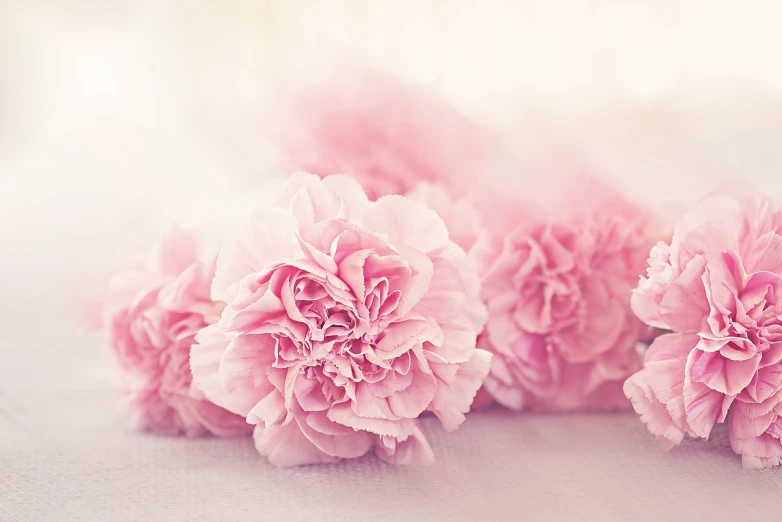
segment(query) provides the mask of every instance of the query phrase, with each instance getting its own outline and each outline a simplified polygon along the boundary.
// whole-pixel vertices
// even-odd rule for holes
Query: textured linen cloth
[[[427,429],[439,463],[427,469],[395,468],[368,458],[342,464],[277,470],[257,456],[250,440],[183,440],[135,435],[123,431],[112,418],[96,417],[94,408],[112,409],[109,390],[98,390],[64,393],[50,403],[48,413],[24,414],[30,402],[13,402],[3,395],[2,448],[0,452],[0,521],[139,521],[146,520],[233,521],[284,520],[298,521],[381,520],[711,520],[774,520],[782,503],[782,478],[778,472],[742,471],[722,437],[703,445],[686,444],[673,455],[662,455],[631,416],[515,416],[499,413],[476,414],[453,436]]]
[[[9,316],[6,308],[3,343],[6,350],[0,369],[0,522],[125,521],[285,521],[520,520],[672,521],[683,520],[735,521],[776,520],[782,511],[782,470],[746,471],[740,467],[740,458],[730,450],[724,430],[706,443],[686,443],[667,454],[660,450],[635,415],[549,415],[515,414],[499,410],[472,413],[460,429],[448,435],[430,417],[423,425],[438,460],[431,468],[392,467],[369,457],[333,465],[275,469],[256,453],[250,438],[235,440],[167,438],[135,433],[127,429],[98,352],[98,336],[82,337],[70,317]]]

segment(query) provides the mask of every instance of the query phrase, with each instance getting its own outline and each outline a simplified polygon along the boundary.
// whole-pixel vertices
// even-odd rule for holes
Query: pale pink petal
[[[371,449],[373,442],[372,435],[366,432],[349,430],[336,433],[325,433],[319,429],[323,424],[306,422],[309,417],[316,417],[320,419],[320,423],[329,421],[325,417],[314,414],[305,414],[301,413],[296,415],[295,420],[305,437],[324,453],[333,457],[346,458],[354,458],[362,456]]]
[[[402,418],[416,418],[427,408],[432,401],[438,388],[437,380],[429,370],[416,368],[411,370],[413,377],[409,386],[389,396],[387,400],[392,413],[397,417]]]
[[[725,254],[712,256],[708,261],[702,278],[704,287],[711,310],[711,316],[717,313],[728,314],[735,314],[739,291],[742,286],[745,275],[739,261],[733,253],[723,253]]]
[[[328,408],[329,402],[324,395],[322,388],[322,384],[318,381],[313,379],[298,378],[295,383],[294,388],[297,402],[305,412],[321,411]]]
[[[369,199],[361,185],[355,178],[345,175],[341,175],[337,174],[328,176],[322,179],[322,186],[326,189],[339,196],[343,207],[347,210],[347,214],[343,218],[349,221],[361,221],[369,203]]]
[[[759,354],[749,359],[743,360],[732,360],[724,357],[718,352],[711,353],[697,350],[692,353],[688,366],[688,376],[696,383],[702,383],[721,394],[734,396],[750,384],[759,366],[761,355]]]
[[[285,209],[289,209],[291,202],[301,189],[308,186],[315,186],[320,178],[315,174],[298,170],[291,172],[283,185],[279,189],[274,200],[274,204],[278,207]]]
[[[382,397],[378,396],[373,393],[372,386],[364,382],[360,382],[356,384],[355,400],[351,405],[352,411],[358,416],[369,419],[379,419],[396,421],[400,418],[394,414],[391,408],[387,397]]]
[[[280,209],[257,210],[245,225],[227,234],[218,256],[216,271],[211,289],[212,299],[229,303],[237,295],[239,283],[246,275],[262,271],[272,265],[294,258],[301,257],[301,250],[296,239],[296,221],[290,213]]]
[[[686,433],[684,429],[675,422],[665,404],[658,400],[650,388],[648,382],[649,378],[645,373],[644,369],[628,378],[624,385],[624,393],[631,401],[634,409],[649,431],[660,441],[664,443],[666,449],[681,443]]]
[[[202,426],[210,433],[215,436],[221,438],[229,438],[248,435],[253,428],[243,417],[230,412],[214,404],[207,400],[200,400],[196,401],[188,399],[189,400],[183,400],[178,409],[181,411],[188,411],[190,416],[193,420],[194,424]]]
[[[430,408],[440,420],[447,431],[454,431],[465,419],[465,414],[469,412],[474,398],[489,372],[493,355],[487,351],[478,349],[467,363],[460,365],[459,369],[452,381],[447,384],[441,382],[432,401]]]
[[[378,418],[368,418],[362,417],[353,412],[349,404],[345,403],[341,403],[331,407],[328,412],[328,419],[336,423],[358,430],[362,430],[381,435],[396,437],[402,435],[403,431],[398,422],[393,420]]]
[[[732,449],[738,454],[742,456],[742,464],[745,469],[758,469],[774,467],[782,464],[782,440],[774,437],[768,434],[764,434],[758,437],[743,439],[736,436],[732,430],[729,433]]]
[[[480,288],[480,282],[468,261],[460,251],[448,250],[449,257],[439,257],[433,260],[433,274],[425,296],[416,304],[415,309],[420,314],[432,317],[442,322],[458,322],[463,321],[465,311],[477,333],[484,325],[488,314],[482,303],[474,297],[479,296]]]
[[[685,369],[688,357],[698,340],[696,335],[669,334],[658,337],[647,352],[644,368],[630,377],[624,384],[625,395],[631,400],[633,407],[652,434],[671,445],[679,444],[684,436],[691,431],[687,421],[683,397]]]
[[[325,270],[336,275],[338,269],[334,259],[326,253],[321,251],[313,246],[297,235],[302,251],[308,256],[310,260],[318,265]]]
[[[748,395],[756,402],[761,403],[767,400],[782,389],[782,364],[772,364],[765,367],[759,368],[752,381],[745,389]],[[764,363],[767,356],[767,352],[763,357]]]
[[[226,307],[219,321],[220,326],[227,330],[244,333],[253,331],[266,321],[283,316],[286,309],[281,299],[270,291],[266,290],[260,296],[256,294],[251,297],[246,304],[235,299],[233,303]],[[280,320],[287,322],[284,318]]]
[[[777,274],[782,273],[782,236],[777,232],[769,232],[761,237],[753,247],[749,255],[743,258],[744,266],[748,273],[759,272],[769,272]]]
[[[527,333],[519,329],[516,323],[509,314],[503,313],[499,310],[493,310],[490,302],[489,310],[490,316],[486,329],[486,337],[489,342],[485,344],[490,347],[496,352],[508,356],[512,355],[511,346],[519,339],[527,335]]]
[[[223,400],[225,392],[222,386],[219,371],[221,357],[233,338],[216,325],[211,325],[198,332],[190,352],[190,365],[193,377],[193,385],[211,401],[217,403],[214,399]],[[246,411],[239,412],[234,413],[246,414]]]
[[[575,364],[584,363],[595,359],[615,346],[627,321],[628,310],[617,303],[609,293],[605,285],[596,278],[592,278],[591,282],[582,285],[582,290],[590,300],[591,305],[586,312],[583,328],[575,329],[567,329],[560,334],[560,352],[565,360]]]
[[[704,385],[699,383],[694,383],[686,378],[683,393],[687,423],[694,434],[699,437],[708,438],[714,425],[718,420],[723,410],[723,404],[726,399],[725,395],[715,391]]]
[[[642,279],[637,288],[633,290],[631,298],[632,311],[636,316],[647,324],[653,327],[663,329],[667,329],[668,325],[660,316],[660,305],[661,295],[657,295],[648,283],[646,279]]]
[[[363,302],[366,296],[365,291],[365,277],[363,271],[367,257],[372,254],[371,250],[365,249],[350,253],[343,258],[339,264],[337,271],[339,276],[351,289],[356,298]]]
[[[307,241],[313,240],[324,231],[318,225],[335,219],[344,220],[360,220],[368,204],[368,199],[362,188],[355,179],[342,175],[334,175],[321,179],[311,174],[297,172],[290,176],[286,185],[277,201],[277,205],[289,210],[298,223],[298,230]]]
[[[660,306],[660,316],[666,325],[675,331],[686,332],[698,332],[709,313],[709,308],[704,288],[701,280],[706,263],[706,258],[699,256],[688,262],[684,270],[671,284],[663,296]]]
[[[427,293],[433,276],[433,264],[430,258],[415,249],[407,247],[397,247],[400,252],[408,261],[412,274],[408,277],[398,304],[395,311],[396,316],[403,316],[413,309]]]
[[[443,334],[437,324],[426,320],[424,317],[412,317],[409,319],[396,322],[388,326],[377,340],[376,347],[377,351],[381,353],[384,358],[391,359],[399,356],[411,349],[414,346],[426,341],[432,342],[433,341],[442,342]]]
[[[411,433],[404,440],[398,441],[388,441],[384,443],[382,439],[376,444],[376,454],[378,458],[391,464],[400,465],[407,465],[426,466],[435,464],[435,456],[429,444],[420,428],[417,424],[410,428]]]
[[[202,391],[209,400],[239,415],[246,416],[274,388],[267,379],[257,379],[263,375],[265,362],[274,359],[273,349],[274,341],[267,335],[245,335],[229,338],[225,334],[216,324],[202,330],[196,337],[196,341],[191,350],[190,360],[195,385]],[[244,365],[243,360],[250,364]]]
[[[305,238],[310,239],[310,232],[316,224],[336,219],[348,219],[348,211],[339,195],[327,189],[319,179],[310,179],[309,182],[298,190],[290,201],[289,210],[298,223],[298,230]]]
[[[757,416],[752,415],[752,411],[748,409],[739,401],[733,407],[728,418],[728,423],[731,435],[734,439],[751,439],[761,437],[771,426],[776,420],[778,416],[773,410],[761,415]]]
[[[287,411],[283,394],[275,388],[271,388],[266,396],[256,403],[246,415],[247,422],[251,424],[262,424],[267,427],[280,423],[284,420],[287,415]]]
[[[698,204],[696,208],[684,215],[676,225],[671,245],[673,259],[681,259],[685,263],[697,255],[712,251],[723,251],[735,247],[737,243],[736,239],[740,233],[742,208],[741,204],[736,198],[726,194],[718,194],[706,198]]]
[[[668,326],[660,316],[660,303],[667,288],[674,276],[678,274],[678,270],[671,265],[670,254],[670,246],[663,242],[657,242],[649,253],[648,266],[646,276],[641,278],[637,286],[632,292],[631,307],[636,316],[648,325],[662,329],[668,329]]]
[[[432,210],[418,203],[400,196],[393,195],[383,197],[376,201],[367,211],[364,216],[363,222],[366,227],[378,233],[386,234],[391,245],[396,247],[404,245],[425,253],[430,253],[449,244],[448,230],[440,217]]]
[[[494,400],[501,405],[511,410],[519,411],[525,406],[525,393],[515,383],[511,384],[507,384],[491,375],[489,375],[484,384],[485,389]],[[495,360],[499,359],[495,356]]]
[[[466,198],[455,199],[444,183],[421,182],[414,189],[408,192],[405,196],[426,206],[436,211],[446,224],[449,232],[450,239],[465,251],[469,251],[476,242],[478,237],[481,233],[481,219],[478,213]]]
[[[441,324],[444,339],[440,346],[433,346],[429,347],[430,353],[436,356],[437,360],[448,363],[463,363],[469,360],[475,353],[476,335],[476,330],[471,327],[465,327],[462,323],[453,324],[451,323]]]
[[[268,427],[256,426],[253,434],[256,450],[272,464],[279,467],[287,467],[312,464],[329,464],[339,462],[339,458],[328,455],[320,450],[309,440],[305,437],[296,422],[292,422],[286,425]]]

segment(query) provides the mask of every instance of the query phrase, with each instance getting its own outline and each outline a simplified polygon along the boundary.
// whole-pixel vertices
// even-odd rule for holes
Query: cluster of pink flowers
[[[320,175],[342,171],[355,175],[370,196],[396,192],[434,209],[447,224],[451,239],[467,252],[482,281],[481,298],[490,310],[487,326],[477,343],[495,355],[482,395],[482,404],[496,401],[509,408],[564,411],[621,409],[630,407],[622,392],[623,381],[641,366],[635,346],[649,337],[649,331],[630,311],[629,296],[643,270],[654,240],[652,213],[591,176],[574,176],[556,185],[559,192],[547,196],[551,208],[539,209],[523,188],[486,182],[486,169],[497,168],[505,160],[486,132],[437,99],[373,72],[350,70],[329,90],[315,89],[291,96],[290,127],[277,138],[287,166],[310,169]],[[577,200],[565,195],[577,190]]]
[[[625,392],[650,431],[668,448],[680,443],[685,437],[708,438],[716,424],[727,421],[732,450],[741,455],[745,468],[772,467],[782,463],[782,208],[763,196],[739,196],[717,195],[708,198],[678,222],[670,243],[658,243],[651,252],[648,273],[633,294],[632,305],[637,315],[649,325],[673,332],[658,337],[646,354],[644,367],[625,383]]]
[[[107,331],[110,346],[123,376],[121,392],[129,404],[128,412],[133,418],[132,423],[141,429],[160,434],[198,436],[208,433],[222,437],[239,436],[250,432],[243,419],[204,399],[203,394],[192,388],[192,377],[189,366],[190,348],[199,330],[217,320],[224,305],[211,301],[209,289],[214,271],[214,260],[206,262],[200,258],[199,246],[195,232],[176,228],[164,234],[151,250],[149,258],[116,273],[108,283],[98,321]]]
[[[549,192],[508,179],[500,186],[484,173],[508,162],[492,135],[434,96],[372,71],[356,69],[341,76],[338,84],[297,92],[281,103],[285,125],[272,124],[271,137],[288,178],[274,204],[260,208],[226,235],[216,257],[203,258],[193,233],[176,229],[162,238],[148,261],[117,273],[104,297],[102,318],[130,400],[130,413],[141,428],[163,434],[232,436],[252,433],[258,452],[276,466],[335,462],[374,453],[380,460],[400,464],[428,464],[435,458],[418,418],[431,413],[447,431],[457,429],[472,408],[494,404],[517,411],[603,411],[634,408],[657,438],[670,447],[687,436],[707,438],[715,424],[727,419],[733,448],[750,468],[779,465],[782,452],[782,211],[765,198],[713,196],[680,220],[669,243],[654,242],[667,236],[655,214],[592,176],[559,176]],[[672,331],[658,337],[642,358],[657,329]]]

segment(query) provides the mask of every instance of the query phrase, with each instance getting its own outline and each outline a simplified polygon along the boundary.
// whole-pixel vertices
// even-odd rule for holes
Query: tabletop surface
[[[20,317],[5,326],[5,340],[13,346],[15,358],[0,365],[0,520],[14,522],[186,520],[191,521],[251,521],[280,519],[293,521],[500,520],[675,520],[744,521],[776,519],[782,508],[782,470],[745,471],[729,447],[725,431],[720,431],[708,442],[686,443],[667,454],[662,452],[634,414],[568,415],[516,414],[500,410],[471,413],[462,427],[449,435],[431,417],[422,421],[438,462],[427,468],[392,467],[369,457],[332,465],[277,470],[256,454],[251,440],[183,439],[138,434],[127,428],[106,373],[96,357],[97,337],[84,337],[69,319]]]

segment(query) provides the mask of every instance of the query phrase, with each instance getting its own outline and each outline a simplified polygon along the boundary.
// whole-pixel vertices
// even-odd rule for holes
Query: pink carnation
[[[313,174],[294,174],[279,200],[279,208],[258,210],[248,224],[226,239],[219,255],[211,295],[228,304],[217,323],[200,331],[190,356],[195,383],[209,399],[254,423],[256,447],[272,464],[283,466],[329,462],[362,456],[373,448],[380,459],[396,463],[430,463],[433,453],[415,419],[425,411],[432,411],[448,431],[459,427],[489,369],[491,354],[476,348],[476,337],[485,322],[485,309],[480,301],[478,276],[469,267],[465,253],[448,239],[448,231],[435,212],[400,196],[387,196],[371,203],[357,182],[346,176],[328,176],[321,180]]]
[[[446,181],[464,189],[474,184],[490,154],[490,141],[484,130],[460,113],[443,99],[426,89],[413,87],[394,77],[369,68],[345,67],[337,69],[329,82],[289,92],[280,100],[282,114],[270,119],[274,144],[280,150],[283,171],[304,170],[322,176],[341,173],[356,177],[371,199],[390,194],[404,194],[420,182]]]
[[[494,205],[494,222],[504,217],[508,225],[495,225],[479,236],[471,254],[482,276],[482,297],[489,310],[489,320],[477,344],[495,354],[484,389],[501,404],[512,409],[567,411],[581,409],[615,409],[627,405],[622,393],[622,382],[641,365],[635,346],[648,335],[648,330],[630,311],[630,293],[640,274],[651,243],[649,211],[629,202],[591,178],[575,178],[561,184],[580,199],[569,204],[564,201],[544,212],[517,203],[509,212]]]
[[[660,243],[652,250],[647,277],[641,280],[633,295],[633,311],[646,323],[675,332],[658,338],[648,352],[643,369],[628,379],[624,390],[650,431],[667,447],[678,444],[685,436],[708,438],[715,424],[727,420],[732,448],[742,456],[744,467],[770,467],[782,463],[782,270],[782,208],[764,197],[742,198],[718,194],[708,198],[678,223],[670,244]]]
[[[198,260],[198,247],[194,233],[175,229],[162,237],[147,262],[117,273],[111,278],[108,291],[104,297],[102,322],[108,331],[109,344],[123,374],[123,393],[128,400],[130,413],[139,428],[161,434],[199,436],[208,433],[222,437],[247,434],[251,428],[243,419],[213,404],[191,388],[192,377],[189,366],[189,352],[197,331],[218,319],[222,306],[209,298],[209,286],[214,270],[214,263],[204,263]]]

